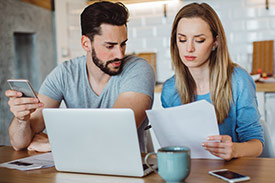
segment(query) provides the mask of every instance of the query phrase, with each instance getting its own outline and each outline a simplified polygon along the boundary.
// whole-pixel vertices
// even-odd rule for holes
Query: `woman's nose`
[[[189,43],[188,41],[187,47],[187,51],[190,52],[194,52],[195,50],[194,44],[191,40]]]

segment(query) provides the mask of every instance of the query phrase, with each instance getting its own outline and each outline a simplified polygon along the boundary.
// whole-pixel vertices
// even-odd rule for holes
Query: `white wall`
[[[245,68],[249,72],[251,72],[252,60],[252,42],[262,40],[271,40],[275,38],[275,0],[270,0],[269,10],[265,10],[265,1],[261,0],[206,0],[202,1],[198,0],[194,2],[206,2],[212,6],[216,10],[223,24],[228,41],[228,45],[233,61],[236,62]],[[175,15],[181,7],[195,1],[184,1],[176,2],[167,5],[167,17],[164,17],[162,4],[151,4],[147,6],[131,5],[129,7],[131,13],[129,25],[129,41],[127,51],[132,52],[157,51],[157,79],[160,83],[164,81],[173,74],[170,64],[170,55],[169,46],[171,26]]]
[[[81,36],[80,25],[80,15],[82,11],[86,5],[86,0],[77,0],[79,1],[71,0],[56,0],[55,3],[56,32],[57,50],[57,55],[58,63],[60,63],[66,60],[85,54],[81,47],[80,40]]]
[[[164,18],[163,3],[152,3],[132,5],[127,5],[130,11],[130,17],[128,27],[129,40],[127,46],[127,53],[138,52],[157,52],[157,81],[163,82],[174,74],[171,67],[170,52],[169,47],[171,26],[175,15],[181,7],[192,2],[206,2],[212,6],[219,15],[224,27],[228,41],[228,45],[233,61],[241,65],[250,73],[252,64],[252,42],[263,40],[274,40],[275,36],[275,0],[269,0],[269,10],[266,10],[264,0],[203,0],[189,1],[191,0],[178,1],[170,0],[167,4],[167,16]],[[80,45],[80,25],[79,16],[86,4],[86,0],[73,1],[75,0],[59,0],[54,2],[56,3],[56,7],[57,27],[58,57],[59,63],[67,59],[75,57],[84,54]]]

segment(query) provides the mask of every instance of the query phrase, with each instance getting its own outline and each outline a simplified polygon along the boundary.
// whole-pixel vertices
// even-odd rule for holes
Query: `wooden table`
[[[107,176],[87,174],[68,173],[58,172],[56,171],[55,167],[36,170],[26,171],[22,171],[4,168],[0,167],[0,183],[48,183],[52,182],[61,183],[92,183],[96,182],[105,183],[132,183],[130,182],[138,183],[165,183],[157,173],[153,173],[143,178],[137,178],[113,176]],[[221,180],[208,174],[208,171],[217,169],[226,168],[251,177],[251,182],[260,183],[275,183],[275,159],[261,158],[241,158],[229,161],[217,160],[201,160],[197,159],[192,160],[191,168],[191,172],[189,176],[186,181],[186,183],[205,183],[209,182],[213,183],[218,182],[225,182]],[[10,147],[5,146],[0,148],[0,163],[9,161],[33,155],[39,153],[24,151],[16,152]]]

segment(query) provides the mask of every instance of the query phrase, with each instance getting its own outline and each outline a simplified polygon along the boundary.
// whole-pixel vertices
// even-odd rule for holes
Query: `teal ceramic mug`
[[[164,147],[159,149],[157,153],[151,152],[153,153],[148,153],[145,158],[145,162],[147,166],[148,166],[161,176],[167,183],[179,183],[184,181],[188,176],[190,172],[191,166],[190,154],[190,150],[188,147],[178,146],[172,146],[168,147]],[[158,172],[150,166],[150,163],[148,163],[148,160],[151,155],[155,155],[157,156],[158,168]]]

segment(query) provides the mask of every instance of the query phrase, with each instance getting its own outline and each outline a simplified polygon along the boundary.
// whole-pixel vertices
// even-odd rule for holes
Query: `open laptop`
[[[146,175],[151,172],[151,169],[144,165],[141,156],[137,132],[134,113],[131,109],[59,109],[43,109],[43,114],[46,127],[56,168],[58,171],[103,174],[141,177]]]

